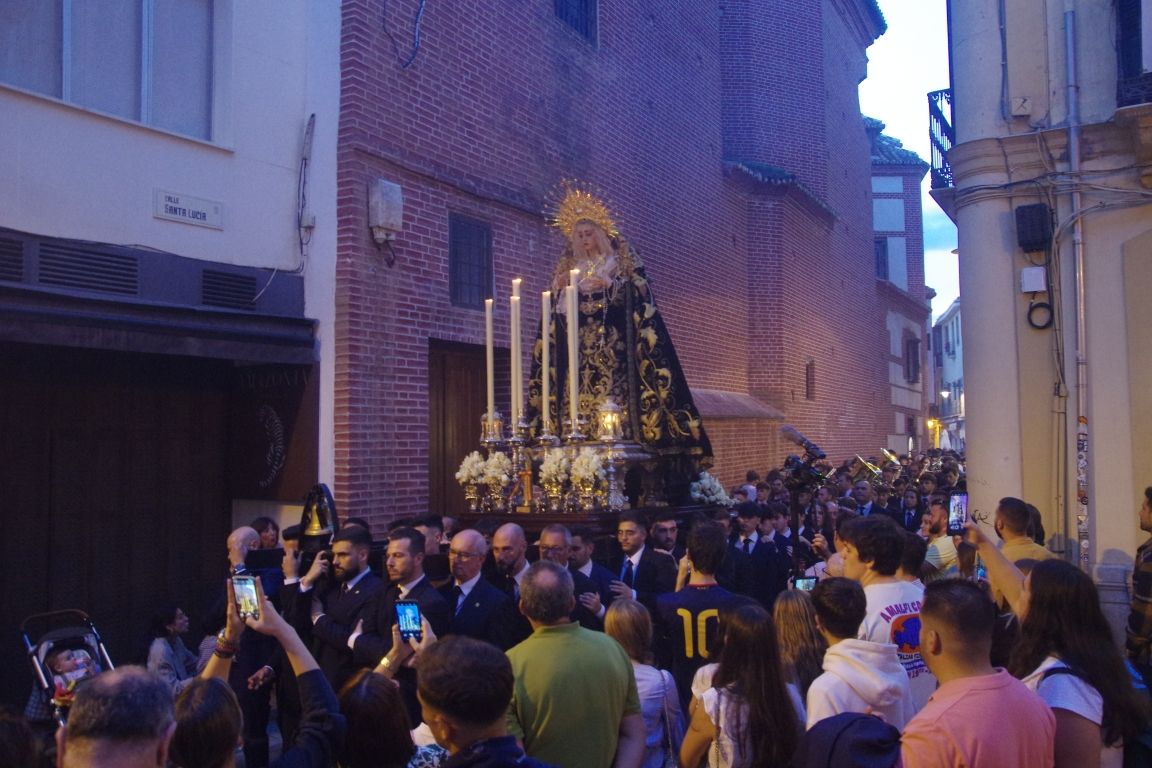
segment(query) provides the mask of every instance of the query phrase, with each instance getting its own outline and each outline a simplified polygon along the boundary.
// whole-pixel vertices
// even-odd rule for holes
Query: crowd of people
[[[990,522],[998,541],[972,520],[948,534],[949,495],[964,490],[962,458],[946,456],[828,468],[826,482],[802,487],[781,470],[734,490],[736,505],[686,519],[673,509],[647,518],[633,510],[618,516],[614,545],[596,557],[597,538],[589,527],[552,524],[531,538],[516,522],[453,530],[455,522],[435,516],[390,523],[380,564],[367,522],[347,519],[322,551],[306,553],[287,535],[279,568],[252,569],[250,551],[277,547],[280,531],[267,519],[234,531],[227,541],[232,580],[256,576],[259,610],[240,610],[228,589],[198,655],[183,645],[190,619],[175,605],[157,613],[146,668],[127,667],[89,677],[75,659],[53,659],[62,681],[76,688],[68,721],[56,735],[59,766],[232,766],[241,747],[248,768],[269,764],[269,699],[273,690],[283,748],[273,764],[286,766],[407,767],[738,768],[768,766],[1114,766],[1147,764],[1152,726],[1152,707],[1145,682],[1152,645],[1152,540],[1139,551],[1126,655],[1113,639],[1090,576],[1046,549],[1038,511],[1020,499],[1004,497]],[[1141,527],[1152,533],[1152,487],[1140,512]],[[13,740],[20,724],[5,719],[0,734]],[[402,627],[397,615],[418,616],[418,625]]]

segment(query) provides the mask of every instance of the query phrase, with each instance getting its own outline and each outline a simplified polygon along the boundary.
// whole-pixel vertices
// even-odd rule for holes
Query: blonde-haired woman
[[[617,599],[609,606],[605,618],[605,632],[622,646],[632,661],[643,716],[647,732],[646,751],[643,768],[660,768],[670,756],[674,759],[679,753],[683,735],[683,724],[678,694],[672,674],[651,665],[652,622],[646,607],[633,599]]]

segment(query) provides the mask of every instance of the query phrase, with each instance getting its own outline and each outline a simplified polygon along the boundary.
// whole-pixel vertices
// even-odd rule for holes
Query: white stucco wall
[[[319,480],[333,482],[334,297],[336,234],[336,143],[339,103],[340,3],[329,0],[216,0],[214,140],[200,141],[73,106],[58,100],[0,85],[0,226],[40,235],[146,247],[191,258],[236,265],[304,272],[306,316],[318,320],[320,391]],[[223,228],[213,229],[153,217],[153,196],[158,188],[222,203]],[[297,188],[306,125],[311,114],[316,116],[306,191],[309,215],[316,221],[305,256],[299,251],[297,225]]]

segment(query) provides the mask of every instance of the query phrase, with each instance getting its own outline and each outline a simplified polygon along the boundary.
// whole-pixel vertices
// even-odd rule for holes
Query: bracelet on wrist
[[[214,650],[213,655],[224,660],[232,660],[235,655],[235,651],[226,651],[218,647]]]

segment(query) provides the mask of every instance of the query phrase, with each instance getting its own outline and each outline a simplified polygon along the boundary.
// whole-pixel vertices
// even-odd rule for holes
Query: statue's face
[[[599,252],[599,240],[598,236],[600,231],[598,226],[590,222],[585,221],[577,224],[573,231],[573,241],[575,249],[581,254],[592,255]]]

